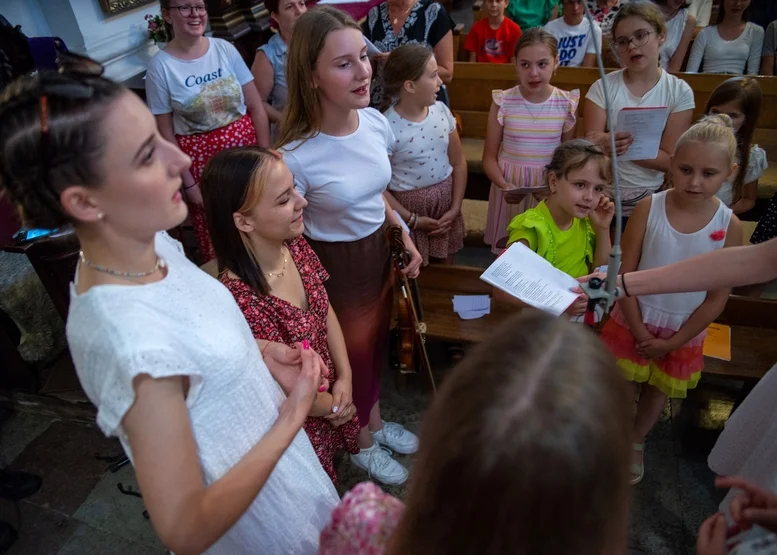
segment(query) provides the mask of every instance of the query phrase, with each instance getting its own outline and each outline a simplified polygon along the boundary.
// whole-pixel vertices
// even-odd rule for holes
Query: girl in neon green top
[[[611,181],[611,168],[609,159],[600,147],[583,138],[561,143],[556,149],[550,162],[546,167],[546,182],[550,195],[536,207],[516,216],[508,226],[508,246],[515,242],[521,242],[548,261],[555,267],[575,278],[586,275],[599,266],[606,264],[611,247],[609,230],[615,207],[605,193]],[[585,311],[585,299],[581,299],[570,307],[568,314],[579,315]]]

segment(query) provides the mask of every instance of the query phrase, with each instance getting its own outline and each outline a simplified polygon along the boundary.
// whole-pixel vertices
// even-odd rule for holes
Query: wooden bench
[[[454,342],[475,343],[488,338],[496,327],[511,315],[521,310],[517,307],[492,301],[491,313],[483,318],[472,320],[463,320],[453,311],[452,298],[454,294],[491,294],[491,287],[479,279],[482,269],[462,266],[429,265],[423,269],[418,279],[428,337]],[[732,295],[723,313],[717,321],[732,327],[732,362],[706,358],[704,373],[742,380],[759,380],[777,361],[777,301],[772,301]]]
[[[516,74],[514,66],[507,64],[483,64],[464,62],[455,62],[454,78],[448,87],[452,109],[461,117],[463,129],[462,141],[470,175],[467,198],[487,199],[489,183],[483,172],[481,159],[492,90],[510,88],[516,86]],[[758,198],[771,198],[777,191],[777,110],[770,109],[777,104],[777,77],[758,77],[764,97],[763,107],[754,139],[767,153],[770,165],[759,182]],[[592,84],[599,79],[598,68],[576,68],[560,67],[551,82],[556,86],[564,90],[581,89],[581,100],[578,111],[578,131],[581,136],[585,130],[582,114],[585,95]],[[676,74],[687,81],[694,91],[696,107],[694,117],[701,116],[710,94],[719,84],[731,76],[707,74],[682,74]]]

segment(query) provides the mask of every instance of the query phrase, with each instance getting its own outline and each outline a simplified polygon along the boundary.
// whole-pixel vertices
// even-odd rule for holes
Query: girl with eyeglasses
[[[693,91],[686,82],[659,68],[660,51],[666,37],[664,18],[658,7],[646,0],[623,5],[612,23],[613,43],[624,69],[609,73],[606,77],[609,96],[609,107],[605,102],[602,80],[596,81],[589,89],[584,107],[584,121],[586,136],[610,153],[610,134],[619,110],[631,108],[661,107],[666,109],[666,122],[657,156],[651,160],[619,161],[619,176],[623,206],[623,216],[627,219],[635,205],[642,199],[650,196],[659,189],[669,168],[670,156],[680,135],[690,127],[695,105]],[[633,140],[631,133],[615,132],[615,154],[619,156],[627,152]],[[607,107],[612,119],[608,120]]]
[[[716,25],[705,28],[697,36],[693,44],[687,66],[687,72],[695,73],[700,70],[704,73],[717,73],[758,75],[764,39],[764,28],[748,21],[751,0],[722,0]]]
[[[146,92],[148,104],[156,118],[162,137],[176,144],[193,159],[191,167],[183,173],[183,190],[190,209],[190,218],[196,234],[201,264],[216,257],[208,235],[199,187],[200,176],[209,158],[226,147],[252,145],[269,146],[269,128],[268,117],[261,98],[253,82],[254,77],[234,46],[225,40],[204,36],[208,21],[206,5],[200,0],[161,0],[162,16],[172,29],[172,40],[151,59],[146,76]]]

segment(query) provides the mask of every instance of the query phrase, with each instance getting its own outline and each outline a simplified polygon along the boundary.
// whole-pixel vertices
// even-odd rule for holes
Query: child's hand
[[[452,209],[442,214],[444,215],[437,220],[438,224],[438,228],[430,233],[430,235],[440,235],[448,232],[451,228],[454,222],[458,216],[461,211]]]
[[[668,339],[654,338],[637,343],[636,348],[637,352],[644,358],[652,360],[660,359],[674,349],[674,347]]]
[[[730,509],[732,517],[741,530],[749,530],[754,524],[760,526],[772,532],[777,534],[777,495],[771,492],[763,490],[740,478],[730,477],[719,477],[714,481],[717,488],[735,488],[743,491],[732,501]]]
[[[717,513],[703,522],[699,529],[697,540],[696,549],[697,555],[725,555],[728,553],[727,544],[727,526],[725,518],[721,513]]]
[[[437,230],[439,227],[439,221],[428,217],[422,216],[418,216],[415,228],[416,230],[423,231],[428,233]]]
[[[615,205],[610,199],[605,196],[602,196],[598,204],[589,216],[594,227],[598,229],[609,230],[615,211]]]
[[[521,188],[511,189],[512,190],[505,191],[504,195],[504,199],[506,203],[513,204],[517,204],[523,201],[531,192],[527,190],[522,190]]]
[[[586,295],[581,295],[566,309],[565,313],[572,317],[576,317],[585,314],[587,306],[588,299]]]

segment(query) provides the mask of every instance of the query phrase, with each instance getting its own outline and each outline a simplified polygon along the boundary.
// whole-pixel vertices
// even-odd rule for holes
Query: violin
[[[398,287],[397,303],[398,339],[396,347],[400,374],[416,373],[419,363],[424,366],[430,379],[432,390],[436,392],[436,387],[426,348],[426,325],[423,321],[423,312],[420,300],[418,285],[415,279],[409,279],[403,271],[409,263],[410,256],[404,245],[401,226],[392,226],[387,231],[388,239]]]

